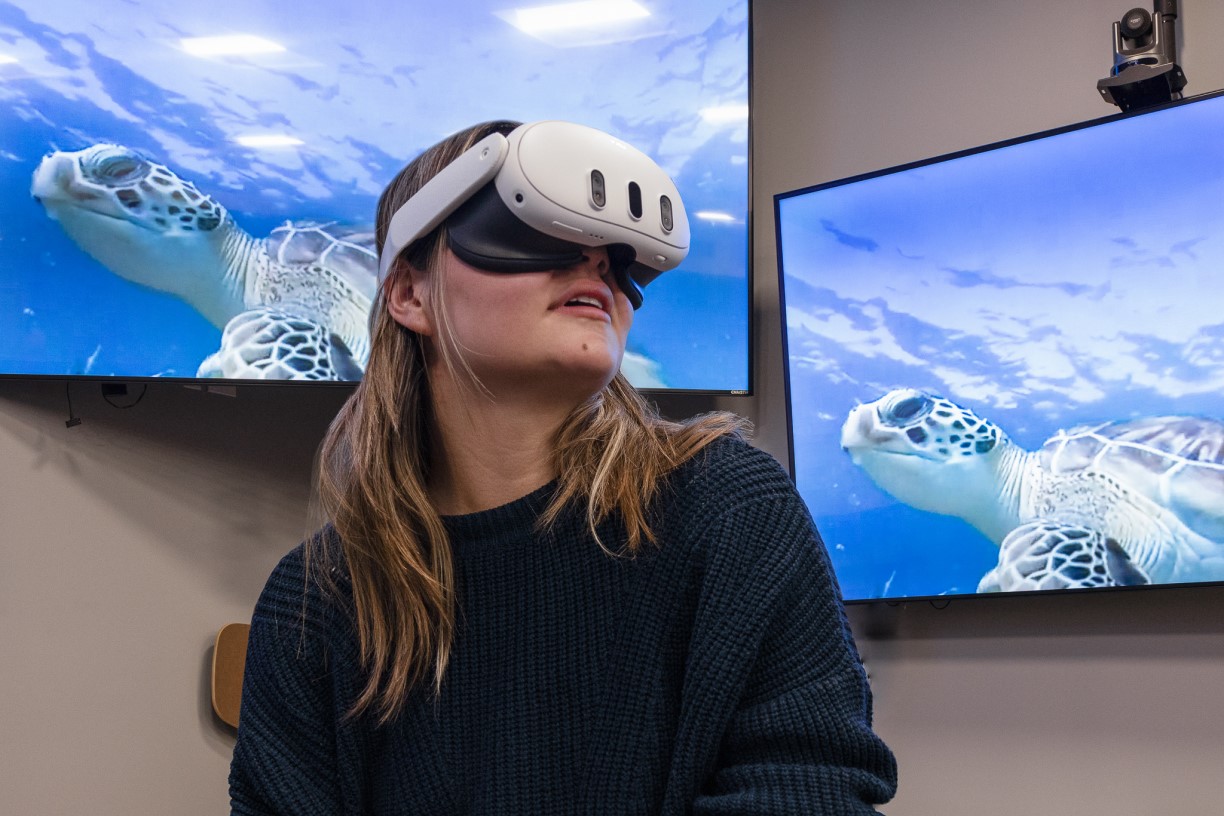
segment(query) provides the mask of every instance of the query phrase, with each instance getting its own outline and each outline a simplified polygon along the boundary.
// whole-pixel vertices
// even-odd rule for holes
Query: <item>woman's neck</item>
[[[443,515],[459,515],[498,507],[528,494],[555,478],[553,447],[557,432],[573,408],[551,400],[533,399],[531,394],[489,395],[474,388],[462,388],[449,377],[441,376],[431,383],[435,423],[433,432],[434,452],[428,488],[437,509]]]

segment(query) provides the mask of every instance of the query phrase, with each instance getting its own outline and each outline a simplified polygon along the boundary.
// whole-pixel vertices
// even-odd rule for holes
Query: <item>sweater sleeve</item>
[[[703,532],[711,544],[690,660],[691,691],[704,687],[703,700],[723,713],[717,717],[725,729],[693,806],[695,816],[742,814],[868,814],[892,797],[896,788],[896,759],[871,728],[871,694],[841,604],[840,595],[824,546],[804,505],[786,474],[772,460],[762,465],[759,454],[738,475],[738,484],[719,492],[731,498]]]
[[[301,546],[282,560],[268,581],[253,613],[243,683],[239,730],[229,776],[232,814],[284,815],[335,814],[344,812],[338,778],[332,680],[327,661],[326,613],[318,591],[308,594]]]

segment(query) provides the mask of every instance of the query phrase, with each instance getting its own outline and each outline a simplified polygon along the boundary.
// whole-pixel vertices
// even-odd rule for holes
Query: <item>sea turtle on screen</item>
[[[362,375],[369,354],[368,317],[376,287],[378,261],[373,232],[367,228],[346,228],[333,223],[287,222],[260,239],[241,228],[223,206],[169,169],[121,145],[99,144],[81,151],[49,153],[34,173],[31,192],[74,241],[98,261],[123,278],[182,298],[222,331],[220,349],[202,362],[196,376],[240,379],[356,380]],[[621,370],[637,387],[666,388],[657,363],[639,354],[626,351]]]
[[[50,153],[34,172],[31,193],[74,241],[103,265],[125,279],[180,297],[222,331],[221,348],[202,363],[197,376],[281,379],[358,379],[364,368],[369,348],[367,321],[376,285],[377,260],[372,232],[323,223],[287,222],[264,237],[255,237],[239,226],[224,207],[164,166],[117,144],[98,144],[81,151]]]
[[[890,495],[916,508],[962,518],[1000,547],[999,563],[982,578],[978,591],[1015,591],[1224,580],[1224,421],[1191,416],[1164,416],[1112,422],[1058,431],[1036,451],[1023,450],[993,423],[942,397],[912,389],[895,389],[874,402],[852,408],[842,428],[841,443],[854,462]]]

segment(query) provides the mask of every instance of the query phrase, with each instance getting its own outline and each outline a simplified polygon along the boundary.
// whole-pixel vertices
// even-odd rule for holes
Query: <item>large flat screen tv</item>
[[[784,309],[793,474],[829,547],[842,590],[849,600],[920,598],[993,592],[1038,592],[1224,581],[1224,95],[1213,94],[1133,115],[1120,115],[775,196]]]
[[[294,376],[358,379],[361,367],[331,364],[335,305],[306,316],[273,305],[230,327],[222,356],[223,332],[258,264],[272,263],[287,288],[313,263],[330,289],[301,296],[361,305],[373,291],[372,219],[378,194],[401,166],[447,134],[475,122],[498,118],[571,120],[609,131],[651,154],[677,181],[692,220],[692,251],[682,266],[652,283],[631,335],[625,370],[641,388],[730,393],[749,389],[748,116],[748,0],[610,0],[452,3],[295,0],[222,0],[201,5],[140,0],[21,0],[0,3],[0,190],[5,218],[0,233],[0,376],[228,379],[260,374],[242,355],[284,354]],[[69,184],[77,171],[127,189],[104,197]],[[109,228],[141,229],[140,251],[115,250]],[[204,242],[227,212],[224,241]],[[69,222],[91,212],[90,227]]]

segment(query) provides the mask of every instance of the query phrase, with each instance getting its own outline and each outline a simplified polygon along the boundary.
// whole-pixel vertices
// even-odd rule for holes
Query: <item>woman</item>
[[[234,814],[395,813],[861,813],[893,795],[895,761],[870,728],[870,696],[821,542],[789,479],[773,459],[742,442],[736,417],[718,413],[677,425],[657,417],[618,372],[637,299],[621,247],[584,247],[565,266],[510,274],[477,268],[456,255],[456,214],[393,258],[372,315],[372,348],[364,379],[333,424],[321,450],[318,487],[329,526],[278,564],[254,612],[231,782]],[[511,134],[517,124],[497,121],[467,129],[432,147],[400,173],[378,202],[378,244],[384,249],[394,217],[425,183],[491,133]]]

